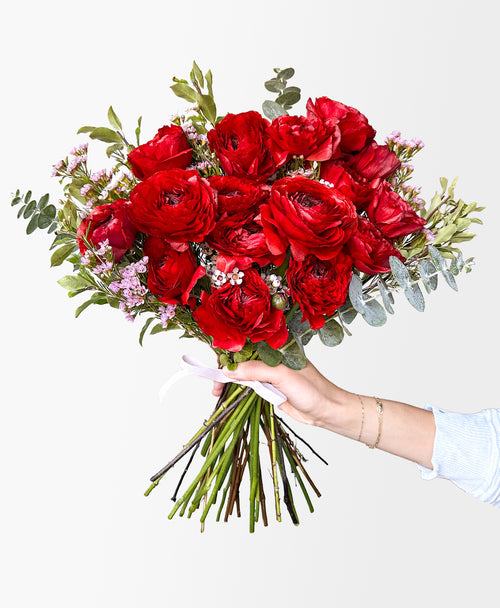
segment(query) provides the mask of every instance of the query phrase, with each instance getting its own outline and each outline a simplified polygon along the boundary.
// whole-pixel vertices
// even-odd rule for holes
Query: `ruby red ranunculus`
[[[272,156],[277,167],[281,167],[294,156],[301,156],[310,161],[325,161],[330,159],[336,154],[341,132],[336,126],[332,127],[325,123],[313,117],[309,118],[301,116],[282,115],[274,119],[267,130],[270,140],[270,147]]]
[[[376,133],[369,123],[366,117],[356,109],[337,101],[332,100],[327,97],[320,97],[313,103],[310,98],[307,103],[307,117],[315,117],[326,124],[337,125],[340,132],[340,140],[339,147],[342,152],[349,153],[359,152],[365,145],[373,139]]]
[[[322,259],[329,259],[335,256],[355,231],[357,222],[357,214],[354,205],[340,191],[304,177],[298,176],[293,178],[289,177],[278,180],[272,185],[270,201],[261,205],[261,218],[270,251],[276,255],[284,254],[290,244],[292,256],[300,262],[306,255],[313,254]]]
[[[367,214],[369,218],[382,233],[386,237],[392,239],[404,236],[420,230],[425,226],[426,221],[417,214],[406,201],[399,196],[390,186],[387,182],[382,182],[376,192],[367,208]]]
[[[364,149],[353,157],[349,164],[349,168],[353,170],[368,181],[376,179],[385,179],[395,171],[401,164],[395,153],[390,150],[387,145],[380,145],[374,142],[370,142]]]
[[[201,297],[201,304],[194,310],[193,315],[204,333],[213,337],[213,346],[235,352],[241,350],[245,344],[247,338],[253,343],[265,340],[273,348],[279,348],[287,341],[288,332],[283,311],[272,308],[269,288],[254,268],[246,271],[241,285],[227,283],[218,289],[214,289],[210,295],[203,291]]]
[[[391,241],[387,239],[371,221],[363,217],[359,217],[357,230],[346,245],[346,249],[353,259],[355,267],[362,272],[369,274],[381,273],[390,271],[389,257],[394,256],[404,261],[403,257],[400,253],[393,245]]]
[[[357,209],[364,209],[373,197],[373,189],[370,184],[363,181],[358,181],[353,175],[349,173],[343,165],[337,161],[332,160],[321,164],[320,177],[331,184],[349,199],[353,202]]]
[[[91,243],[96,246],[107,240],[112,248],[115,262],[119,262],[125,254],[131,247],[135,239],[137,233],[137,229],[131,220],[129,214],[131,207],[130,202],[125,200],[118,200],[111,203],[104,204],[94,208],[81,222],[77,231],[78,243],[80,251],[82,255],[87,251],[87,246],[83,238],[84,237]]]
[[[159,171],[176,168],[183,169],[190,164],[192,156],[192,149],[182,128],[177,125],[163,126],[150,141],[138,146],[129,152],[128,159],[134,174],[138,179],[143,180],[148,177]]]
[[[201,242],[204,238],[213,228],[215,224],[216,202],[214,194],[207,180],[199,176],[197,172],[192,170],[171,169],[166,171],[160,171],[135,186],[130,195],[131,205],[130,215],[137,228],[146,234],[167,240],[177,250],[187,250],[189,241]]]
[[[145,240],[143,249],[144,255],[148,257],[148,289],[164,303],[173,304],[181,303],[185,305],[188,301],[191,290],[199,278],[205,274],[204,268],[197,265],[195,257],[190,249],[181,252],[174,250],[165,240],[155,237],[149,237]]]
[[[253,216],[259,213],[259,205],[269,197],[270,189],[267,185],[250,180],[231,176],[226,176],[216,175],[209,178],[210,185],[217,194],[217,214],[219,218],[225,215],[232,217],[236,223],[242,218],[249,215]]]
[[[313,255],[308,255],[301,263],[291,259],[287,273],[287,279],[293,301],[298,303],[303,313],[303,319],[307,319],[313,329],[321,328],[325,323],[324,315],[328,316],[333,315],[336,310],[345,303],[352,274],[352,261],[350,257],[341,251],[336,257],[328,260],[321,260]]]
[[[269,123],[256,110],[237,114],[227,114],[207,135],[210,148],[216,155],[226,175],[232,175],[264,181],[276,170],[267,143],[266,129]]]

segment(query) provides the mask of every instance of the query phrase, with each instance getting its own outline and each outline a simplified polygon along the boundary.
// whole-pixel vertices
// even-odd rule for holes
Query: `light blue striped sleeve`
[[[488,409],[472,414],[467,414],[445,411],[432,407],[426,407],[434,413],[436,429],[432,462],[433,470],[419,466],[424,479],[444,478],[450,480],[463,490],[484,502],[500,507],[500,409]]]

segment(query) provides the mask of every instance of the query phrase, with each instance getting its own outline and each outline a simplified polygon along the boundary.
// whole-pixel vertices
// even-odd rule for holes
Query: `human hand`
[[[305,368],[301,370],[293,370],[281,364],[272,368],[261,361],[253,360],[240,363],[234,371],[223,368],[224,374],[232,379],[244,381],[248,380],[269,382],[287,396],[287,401],[281,405],[280,409],[301,423],[329,428],[342,416],[352,395],[329,381],[308,361]],[[221,395],[224,384],[220,383],[214,383],[213,394],[217,396]]]

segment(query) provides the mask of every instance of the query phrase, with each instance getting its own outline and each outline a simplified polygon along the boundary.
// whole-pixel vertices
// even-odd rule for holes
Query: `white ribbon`
[[[159,394],[160,401],[162,402],[168,390],[178,381],[186,376],[195,375],[207,378],[213,381],[224,383],[233,383],[250,387],[261,397],[275,406],[279,406],[287,400],[287,397],[270,383],[257,381],[243,381],[230,378],[223,373],[222,370],[208,367],[202,364],[194,358],[183,354],[181,364],[182,369],[173,375],[161,388]]]

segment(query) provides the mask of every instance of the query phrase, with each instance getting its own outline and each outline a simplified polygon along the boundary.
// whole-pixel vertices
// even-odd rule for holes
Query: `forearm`
[[[381,433],[377,448],[412,461],[432,470],[432,460],[435,432],[435,425],[434,416],[432,412],[403,403],[381,398],[383,406],[381,425],[379,419],[375,398],[342,391],[335,390],[332,398],[327,400],[323,409],[324,413],[318,421],[317,425],[347,437],[364,442],[368,445],[374,445],[380,429]]]

